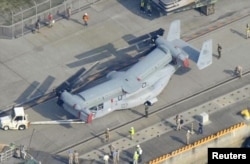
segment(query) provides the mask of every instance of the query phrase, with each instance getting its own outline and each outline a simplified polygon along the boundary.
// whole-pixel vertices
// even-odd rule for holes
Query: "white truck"
[[[56,125],[65,124],[81,124],[86,123],[79,119],[60,120],[48,121],[38,121],[32,122],[28,120],[28,116],[29,115],[25,114],[24,109],[23,107],[14,107],[11,112],[11,115],[0,117],[0,129],[7,130],[11,129],[16,130],[24,130],[30,127],[30,125],[47,125],[58,124]]]
[[[2,117],[0,117],[0,128],[2,128],[4,130],[14,129],[17,130],[23,130],[29,127],[30,122],[28,120],[28,116],[29,115],[25,114],[24,109],[23,107],[14,107],[11,112],[11,115],[6,116]]]

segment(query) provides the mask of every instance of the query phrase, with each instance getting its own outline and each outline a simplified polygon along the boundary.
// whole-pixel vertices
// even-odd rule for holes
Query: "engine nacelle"
[[[175,47],[177,52],[177,54],[175,56],[177,60],[177,64],[182,66],[183,67],[187,67],[185,68],[189,67],[189,58],[188,54],[187,54],[178,47]]]

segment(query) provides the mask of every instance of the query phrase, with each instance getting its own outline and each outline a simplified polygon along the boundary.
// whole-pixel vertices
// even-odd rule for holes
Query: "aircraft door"
[[[23,120],[23,116],[16,116],[12,121],[12,126],[11,124],[12,128],[13,128],[17,129],[19,125],[22,121]]]

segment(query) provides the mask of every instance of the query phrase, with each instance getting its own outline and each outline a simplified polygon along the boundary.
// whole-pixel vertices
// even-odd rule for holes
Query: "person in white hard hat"
[[[87,13],[86,12],[83,16],[84,25],[87,26],[88,24],[89,17]]]
[[[142,155],[143,151],[140,146],[140,145],[135,146],[138,148],[136,150],[139,156],[138,158],[138,162],[141,162],[142,160]]]

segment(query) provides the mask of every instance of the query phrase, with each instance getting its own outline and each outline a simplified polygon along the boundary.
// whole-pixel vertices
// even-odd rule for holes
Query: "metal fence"
[[[89,7],[91,5],[101,0],[44,0],[43,2],[39,3],[38,3],[34,0],[33,0],[34,4],[33,6],[29,8],[23,9],[20,7],[19,11],[10,10],[9,12],[5,12],[4,15],[4,22],[1,23],[5,25],[0,25],[0,38],[5,39],[12,39],[20,37],[24,35],[33,31],[34,31],[35,27],[35,23],[40,17],[41,23],[41,27],[46,26],[48,21],[47,18],[49,13],[51,13],[52,14],[55,21],[59,20],[65,17],[66,13],[66,9],[71,6],[72,14],[74,14],[83,10]]]
[[[5,151],[1,153],[0,154],[0,163],[1,163],[8,160],[9,159],[13,157],[15,148],[15,145],[10,145],[12,146],[5,146],[9,149]]]

